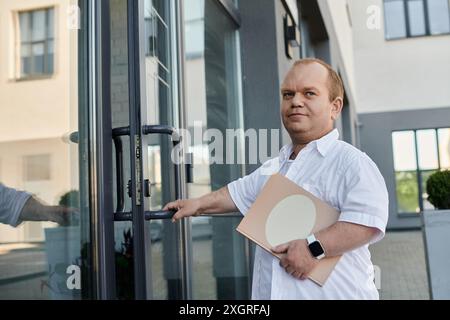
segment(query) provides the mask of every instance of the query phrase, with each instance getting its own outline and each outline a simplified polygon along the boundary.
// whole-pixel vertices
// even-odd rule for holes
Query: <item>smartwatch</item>
[[[309,249],[313,257],[319,260],[325,257],[325,251],[322,245],[319,240],[318,241],[314,235],[314,234],[309,235],[306,239],[308,246]]]

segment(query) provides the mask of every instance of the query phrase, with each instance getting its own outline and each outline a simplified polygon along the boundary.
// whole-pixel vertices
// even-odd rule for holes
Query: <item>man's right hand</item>
[[[196,216],[200,214],[200,210],[201,208],[199,199],[186,199],[184,200],[180,200],[174,201],[169,203],[164,206],[163,211],[172,210],[176,210],[175,214],[172,218],[172,222],[174,222],[180,219],[185,217]]]

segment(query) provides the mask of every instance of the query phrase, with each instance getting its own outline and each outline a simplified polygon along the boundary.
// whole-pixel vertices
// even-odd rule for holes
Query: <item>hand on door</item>
[[[186,199],[184,200],[179,200],[168,203],[163,209],[163,211],[169,210],[173,210],[177,212],[176,213],[172,218],[172,222],[174,222],[182,218],[192,216],[196,216],[200,214],[200,199]]]
[[[227,186],[225,186],[218,190],[195,199],[179,200],[168,203],[163,209],[163,211],[170,210],[175,210],[176,212],[172,219],[173,222],[182,218],[192,216],[197,216],[204,213],[211,214],[219,214],[239,211],[238,210],[229,193]]]

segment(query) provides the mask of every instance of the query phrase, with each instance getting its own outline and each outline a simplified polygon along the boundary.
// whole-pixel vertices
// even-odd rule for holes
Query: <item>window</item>
[[[43,155],[33,155],[24,157],[24,180],[28,182],[37,181],[45,181],[51,179],[50,170],[50,154],[45,154]]]
[[[385,28],[385,35],[386,39],[395,39],[420,36],[444,34],[450,33],[450,12],[448,0],[384,0]]]
[[[54,68],[54,8],[49,8],[31,11],[19,12],[20,38],[20,78],[38,77],[53,74]]]
[[[397,212],[401,214],[408,213],[418,213],[424,210],[433,209],[433,206],[427,201],[426,187],[426,183],[430,175],[437,171],[441,170],[450,169],[450,128],[443,128],[439,129],[413,130],[393,132],[392,136],[396,185]]]

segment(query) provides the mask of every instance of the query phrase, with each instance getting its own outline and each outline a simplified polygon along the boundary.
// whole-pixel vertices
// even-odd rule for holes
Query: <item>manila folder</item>
[[[270,248],[298,239],[304,239],[311,234],[319,231],[333,224],[338,220],[339,214],[337,210],[280,174],[274,174],[268,180],[255,201],[237,228],[239,232],[275,256],[281,259],[281,255],[272,252]],[[308,278],[320,286],[323,286],[328,277],[339,260],[340,256],[326,257],[320,260],[316,267],[308,274]]]

